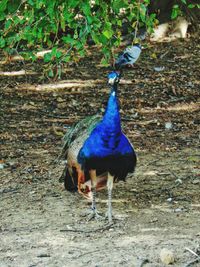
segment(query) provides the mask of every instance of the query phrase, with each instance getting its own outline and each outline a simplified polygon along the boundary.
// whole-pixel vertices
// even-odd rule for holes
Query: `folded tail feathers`
[[[93,199],[92,198],[91,187],[91,181],[88,176],[89,175],[85,175],[84,172],[80,172],[79,170],[79,175],[75,167],[72,168],[72,172],[71,174],[67,165],[63,173],[64,179],[64,183],[65,189],[72,192],[76,192],[77,191],[83,195],[83,196],[89,200]],[[107,173],[104,173],[97,176],[97,184],[96,188],[98,192],[99,191],[105,188],[107,183]]]

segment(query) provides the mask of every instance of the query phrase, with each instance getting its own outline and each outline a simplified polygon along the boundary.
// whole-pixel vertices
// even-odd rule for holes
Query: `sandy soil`
[[[82,80],[83,84],[93,81],[93,85],[82,87],[73,86],[69,88],[53,90],[39,89],[36,85],[54,83],[41,76],[42,64],[23,64],[19,62],[1,65],[1,71],[17,71],[25,68],[36,73],[23,76],[0,76],[1,100],[1,144],[0,173],[0,267],[21,267],[94,266],[102,267],[131,266],[162,267],[166,265],[160,261],[160,253],[163,248],[168,248],[173,252],[175,259],[173,267],[200,266],[200,262],[187,264],[196,258],[188,249],[200,255],[200,186],[199,163],[199,102],[200,91],[199,78],[199,61],[200,49],[199,40],[193,39],[184,42],[178,41],[168,44],[158,44],[143,51],[141,58],[136,67],[125,71],[120,87],[119,96],[121,107],[121,113],[125,131],[134,145],[138,155],[138,164],[136,173],[128,178],[127,182],[116,184],[113,197],[113,211],[116,223],[110,228],[105,228],[105,222],[88,221],[82,216],[90,204],[79,195],[65,191],[59,179],[65,163],[55,161],[61,150],[62,136],[70,125],[88,114],[94,114],[105,107],[108,96],[106,76],[110,69],[96,65],[99,59],[93,50],[89,59],[85,59],[76,66],[65,68],[62,79],[68,81]],[[106,191],[98,192],[98,209],[102,212],[106,212]],[[155,71],[154,67],[165,67],[164,71]]]

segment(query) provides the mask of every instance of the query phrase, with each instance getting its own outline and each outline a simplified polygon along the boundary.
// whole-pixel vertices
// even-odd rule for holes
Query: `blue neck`
[[[116,134],[120,132],[121,132],[120,116],[119,111],[119,106],[117,96],[117,84],[113,85],[110,95],[107,106],[106,111],[103,118],[103,122],[111,131],[115,130],[114,131]]]

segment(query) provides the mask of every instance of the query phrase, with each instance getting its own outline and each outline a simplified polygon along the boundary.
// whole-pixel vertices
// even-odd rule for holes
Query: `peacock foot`
[[[98,220],[96,221],[102,220],[105,218],[101,215],[99,213],[97,210],[92,208],[92,210],[91,208],[88,215],[88,219],[87,220],[89,221],[93,219]]]
[[[106,212],[105,216],[105,220],[109,221],[108,222],[108,225],[113,225],[113,217],[111,213],[107,212]]]

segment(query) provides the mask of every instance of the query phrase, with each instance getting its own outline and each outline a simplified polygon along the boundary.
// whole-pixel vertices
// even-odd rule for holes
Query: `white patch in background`
[[[161,41],[170,41],[179,38],[186,38],[187,36],[187,32],[189,24],[189,22],[183,17],[179,17],[174,21],[173,21],[165,23],[159,25],[154,29],[154,33],[151,35],[150,40],[150,41],[154,42]]]
[[[164,38],[166,35],[169,28],[169,23],[165,23],[158,25],[154,30],[154,31],[150,38],[150,41],[158,41]]]
[[[178,17],[176,21],[175,22],[174,29],[172,33],[172,34],[169,35],[169,37],[174,38],[186,38],[187,36],[187,31],[189,24],[189,23],[186,19],[182,17]]]

